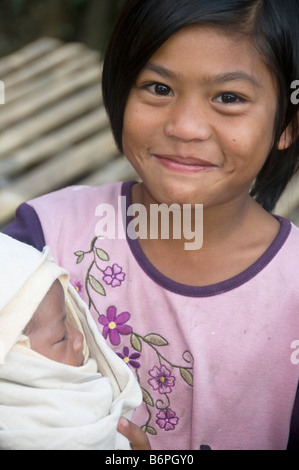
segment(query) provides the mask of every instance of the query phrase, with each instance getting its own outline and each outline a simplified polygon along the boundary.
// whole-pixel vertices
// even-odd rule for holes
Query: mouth
[[[196,173],[212,171],[219,169],[219,166],[213,163],[194,156],[167,155],[163,155],[153,154],[152,157],[156,159],[162,165],[170,170],[186,173]]]

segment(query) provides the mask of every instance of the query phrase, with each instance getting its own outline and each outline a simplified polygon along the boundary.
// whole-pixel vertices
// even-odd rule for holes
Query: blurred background
[[[63,187],[76,184],[99,185],[110,181],[135,179],[136,175],[131,166],[116,148],[102,100],[101,87],[102,60],[112,29],[123,0],[0,0],[0,191],[0,230],[13,219],[16,208],[23,202]]]
[[[99,51],[103,51],[114,21],[123,0],[0,0],[0,55],[1,57],[17,50],[38,38],[48,36],[57,38],[67,42],[70,41],[79,41],[91,48]]]

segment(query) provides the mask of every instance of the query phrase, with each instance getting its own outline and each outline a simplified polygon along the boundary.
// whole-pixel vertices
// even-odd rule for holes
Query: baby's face
[[[83,345],[83,335],[76,329],[67,322],[64,292],[59,280],[56,280],[40,304],[34,315],[36,319],[32,332],[29,332],[30,345],[33,350],[54,361],[73,366],[83,366],[84,358],[82,349]]]

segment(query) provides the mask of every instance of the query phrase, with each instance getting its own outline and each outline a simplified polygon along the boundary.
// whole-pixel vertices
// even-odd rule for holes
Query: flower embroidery
[[[103,271],[104,277],[103,275],[103,279],[106,283],[106,284],[110,285],[114,287],[120,286],[122,282],[123,282],[125,277],[125,273],[122,271],[122,267],[121,267],[117,264],[113,264],[113,267],[109,266]]]
[[[110,306],[107,310],[107,316],[103,315],[100,315],[98,320],[100,324],[104,326],[102,334],[106,340],[109,334],[109,341],[114,345],[120,344],[120,335],[127,335],[132,333],[132,327],[124,324],[129,320],[130,316],[129,312],[123,312],[116,316],[117,311],[114,306]]]
[[[128,364],[137,369],[138,368],[140,367],[140,363],[137,361],[135,360],[138,359],[140,357],[140,353],[136,352],[134,352],[129,355],[129,349],[128,347],[124,347],[122,353],[117,352],[117,354],[120,358],[124,360],[124,362]]]
[[[156,416],[158,419],[156,421],[160,428],[165,430],[166,431],[174,430],[176,425],[178,424],[179,418],[177,417],[175,412],[169,408],[165,409],[167,410],[161,410]]]
[[[148,382],[154,390],[158,390],[161,394],[171,393],[174,386],[175,381],[175,377],[170,375],[171,371],[168,369],[163,365],[159,368],[155,366],[149,372],[149,374],[152,378],[148,380]]]
[[[76,265],[85,261],[86,271],[83,285],[75,279],[72,283],[78,293],[84,292],[90,309],[98,318],[99,325],[103,325],[102,330],[103,337],[113,345],[123,349],[117,355],[133,369],[142,392],[146,416],[141,429],[152,436],[157,434],[156,427],[166,431],[174,430],[180,419],[171,408],[172,402],[175,398],[175,394],[180,396],[180,392],[177,388],[177,383],[185,382],[186,386],[193,387],[193,373],[194,359],[191,352],[187,349],[182,352],[180,361],[175,363],[168,357],[168,340],[158,332],[152,331],[142,335],[127,324],[135,312],[121,312],[118,316],[116,306],[110,305],[104,316],[99,309],[103,308],[103,303],[113,291],[109,288],[121,286],[125,279],[126,275],[123,271],[123,267],[110,261],[110,254],[105,251],[102,246],[97,245],[101,237],[94,237],[86,250],[78,250],[74,253]],[[157,365],[148,372],[142,370],[143,364],[139,358],[149,349],[156,355]],[[128,337],[122,339],[121,335],[129,335],[130,347],[123,347],[122,340],[128,341]],[[171,371],[178,371],[175,377],[171,375]],[[109,285],[107,294],[104,286]],[[156,391],[155,396],[151,395],[152,391]]]
[[[83,289],[83,286],[81,282],[78,280],[76,280],[72,281],[71,279],[71,283],[72,285],[78,293],[78,294],[82,294],[81,293]]]

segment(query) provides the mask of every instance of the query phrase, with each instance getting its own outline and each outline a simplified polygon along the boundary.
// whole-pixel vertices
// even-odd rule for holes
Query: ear
[[[282,134],[279,140],[277,148],[279,149],[277,150],[285,150],[291,146],[294,141],[294,138],[293,133],[291,127],[291,125],[289,125]]]
[[[296,136],[294,136],[294,134],[292,124],[289,124],[288,126],[282,134],[280,138],[277,146],[278,150],[285,150],[291,146],[295,141],[298,137],[298,132]],[[299,133],[299,111],[297,114],[297,127]]]

